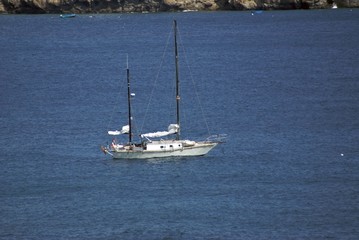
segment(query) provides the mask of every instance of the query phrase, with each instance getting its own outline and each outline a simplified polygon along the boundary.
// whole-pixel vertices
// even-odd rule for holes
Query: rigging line
[[[162,58],[160,63],[160,67],[159,68],[155,79],[153,83],[153,85],[149,99],[144,116],[143,121],[141,125],[140,131],[142,134],[142,130],[146,121],[147,116],[149,109],[149,107],[151,103],[154,93],[154,91],[156,87],[162,67],[167,50],[167,49],[169,45],[170,38],[172,34],[172,26],[171,29],[168,35],[167,40],[164,51],[163,50]]]
[[[189,64],[187,57],[187,55],[185,49],[182,44],[181,33],[180,35],[179,28],[177,29],[179,34],[178,35],[180,39],[180,41],[179,41],[182,47],[182,50],[184,57],[185,62],[189,71],[190,79],[191,79],[194,90],[195,91],[197,100],[200,107],[202,116],[205,122],[206,127],[207,129],[208,135],[212,135],[210,133],[208,122],[204,113],[203,107],[200,100],[198,92],[196,86],[193,76],[192,71]]]
[[[112,123],[112,120],[114,115],[115,109],[115,108],[118,106],[114,105],[112,111],[110,119],[107,126],[107,130],[111,129],[109,128],[111,123]]]
[[[116,105],[118,104],[112,104],[114,105],[112,111],[110,119],[107,126],[107,129],[111,129],[109,128],[111,123],[112,123],[113,118],[116,111],[115,109],[120,106]],[[121,77],[119,80],[120,86],[118,93],[117,91],[117,96],[116,98],[120,99],[120,96],[122,92],[125,85],[125,81],[121,81]],[[122,127],[121,125],[120,127]]]

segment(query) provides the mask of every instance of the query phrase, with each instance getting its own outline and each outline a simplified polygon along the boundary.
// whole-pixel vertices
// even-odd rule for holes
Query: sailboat
[[[128,134],[128,142],[124,144],[113,141],[109,146],[100,146],[103,152],[110,155],[115,159],[146,159],[155,158],[178,157],[200,156],[205,155],[216,146],[223,141],[223,135],[218,135],[210,137],[203,141],[196,141],[185,139],[181,139],[180,134],[180,100],[179,83],[178,60],[177,37],[177,23],[174,19],[174,36],[175,54],[176,76],[176,91],[175,95],[176,103],[176,123],[169,124],[167,131],[162,131],[140,134],[141,140],[140,144],[133,141],[133,131],[131,109],[131,99],[132,95],[131,91],[130,76],[129,68],[127,63],[127,92],[128,114],[128,125],[123,126],[121,130],[112,131],[108,131],[108,135],[115,136],[123,134]],[[171,139],[160,139],[170,135],[175,135],[175,138]]]

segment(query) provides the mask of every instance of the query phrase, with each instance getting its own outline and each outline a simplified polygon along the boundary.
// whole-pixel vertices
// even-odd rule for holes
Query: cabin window
[[[165,147],[164,146],[160,146],[161,149]]]
[[[174,145],[170,145],[171,149],[173,146]]]

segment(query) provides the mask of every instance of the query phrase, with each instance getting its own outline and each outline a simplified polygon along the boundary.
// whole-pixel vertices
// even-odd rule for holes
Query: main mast
[[[131,106],[131,100],[130,83],[130,76],[128,62],[128,56],[127,59],[127,83],[128,101],[128,116],[129,134],[129,142],[130,146],[132,142],[132,123]]]
[[[174,22],[174,35],[175,53],[175,57],[176,75],[176,122],[179,127],[178,131],[176,134],[176,140],[179,140],[180,138],[180,102],[179,83],[179,75],[178,58],[177,39],[177,23],[175,19]]]

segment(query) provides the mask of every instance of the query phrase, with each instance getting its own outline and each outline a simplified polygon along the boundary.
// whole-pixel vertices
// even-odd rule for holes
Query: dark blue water
[[[359,10],[347,10],[273,11],[254,15],[244,12],[102,15],[80,15],[72,19],[61,19],[56,15],[0,15],[0,239],[358,239],[359,232]],[[211,133],[225,133],[229,135],[228,141],[203,157],[178,159],[115,161],[101,153],[99,146],[111,140],[105,133],[124,125],[125,105],[120,99],[121,80],[125,80],[126,55],[128,54],[133,82],[135,120],[138,128],[157,130],[168,125],[162,99],[154,97],[152,102],[159,105],[148,110],[148,124],[143,117],[174,18],[178,20],[181,44],[187,51],[181,55],[181,77],[192,76],[196,86],[181,90],[188,96],[200,99]],[[206,124],[185,120],[183,124],[195,128],[183,133],[189,136],[206,135]],[[184,116],[200,119],[202,112],[193,106]],[[165,68],[159,79],[174,79],[171,67]],[[164,63],[174,60],[171,55],[165,55]]]

